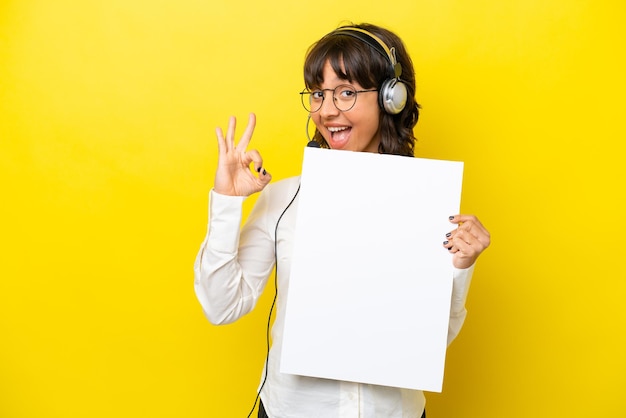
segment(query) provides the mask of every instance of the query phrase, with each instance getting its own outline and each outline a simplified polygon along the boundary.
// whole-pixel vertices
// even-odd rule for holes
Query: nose
[[[333,91],[329,91],[325,92],[325,96],[321,106],[319,112],[322,117],[336,116],[339,112],[334,102]]]

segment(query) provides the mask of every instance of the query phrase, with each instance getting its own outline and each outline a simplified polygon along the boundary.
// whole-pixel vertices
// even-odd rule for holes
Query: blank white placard
[[[291,274],[289,284],[280,371],[284,373],[440,392],[443,380],[453,272],[450,253],[441,246],[446,233],[454,228],[447,217],[459,212],[464,163],[368,153],[306,148],[303,163]]]

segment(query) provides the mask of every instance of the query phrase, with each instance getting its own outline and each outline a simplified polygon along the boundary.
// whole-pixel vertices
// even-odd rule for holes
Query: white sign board
[[[453,273],[451,255],[442,246],[446,233],[455,228],[447,218],[459,212],[462,181],[463,163],[357,152],[305,148],[295,236],[295,243],[289,287],[280,371],[284,373],[440,392],[443,380]]]

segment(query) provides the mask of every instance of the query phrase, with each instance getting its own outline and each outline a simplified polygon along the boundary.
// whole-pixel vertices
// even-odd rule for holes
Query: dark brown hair
[[[319,88],[323,82],[323,68],[328,61],[338,76],[351,82],[356,81],[365,89],[380,88],[384,81],[394,76],[388,59],[367,43],[360,39],[333,31],[322,38],[310,47],[307,53],[304,65],[305,86],[309,89]],[[389,114],[380,108],[380,124],[381,142],[379,146],[379,153],[409,156],[413,156],[415,140],[413,129],[419,118],[419,106],[415,99],[415,75],[412,62],[401,39],[390,31],[375,25],[363,23],[357,25],[343,26],[337,29],[354,27],[365,30],[380,38],[390,48],[395,48],[396,58],[403,68],[400,80],[407,86],[407,100],[404,109],[396,115]],[[323,147],[329,147],[317,128],[313,139]]]

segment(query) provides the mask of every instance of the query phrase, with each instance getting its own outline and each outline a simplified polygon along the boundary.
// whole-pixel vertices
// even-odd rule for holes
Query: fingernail
[[[260,174],[262,167],[259,167],[257,170],[257,172],[259,172]]]
[[[450,241],[445,241],[444,240],[443,245],[447,245],[449,242]]]
[[[449,238],[450,236],[451,238],[451,233],[450,232],[445,235],[445,236]]]
[[[454,216],[449,216],[449,220],[453,220],[454,218]]]
[[[263,168],[262,174],[265,175],[267,174],[266,170],[264,169]]]

